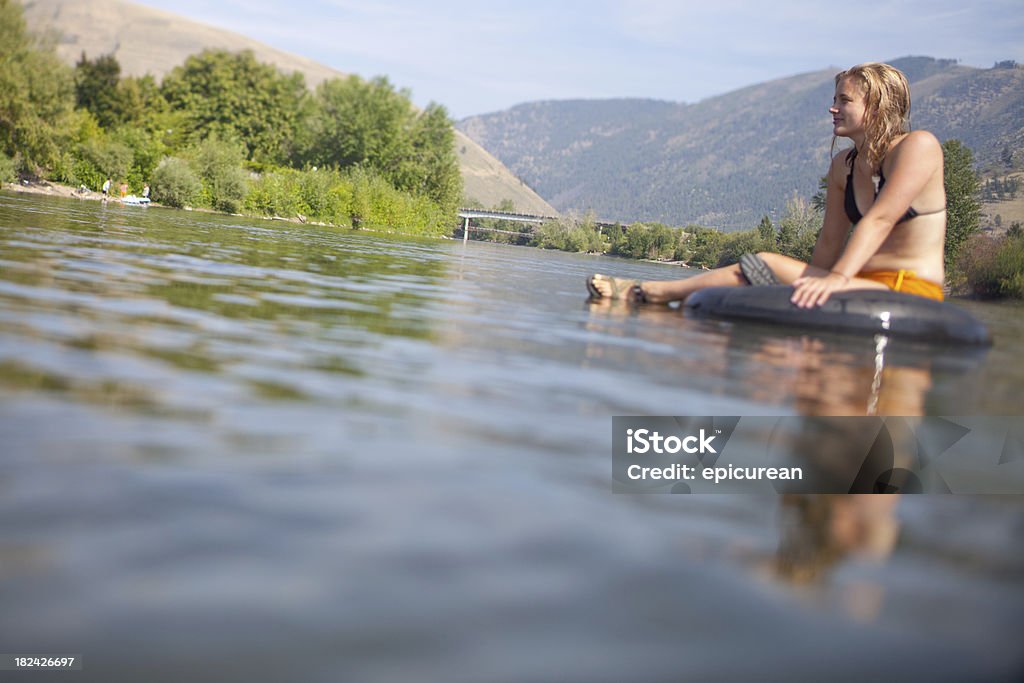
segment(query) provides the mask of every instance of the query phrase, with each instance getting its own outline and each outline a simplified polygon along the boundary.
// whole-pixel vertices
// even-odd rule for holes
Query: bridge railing
[[[487,232],[516,235],[530,235],[534,231],[522,232],[475,226],[471,226],[470,219],[490,219],[539,225],[549,221],[559,220],[557,216],[548,216],[491,210],[460,208],[458,212],[458,217],[464,220],[463,229],[463,241],[466,242],[470,231]],[[600,229],[609,228],[619,228],[624,230],[625,226],[617,222],[595,221],[595,225]]]

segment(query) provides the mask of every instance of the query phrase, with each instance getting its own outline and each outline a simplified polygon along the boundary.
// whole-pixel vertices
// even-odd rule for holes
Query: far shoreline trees
[[[152,77],[124,77],[114,55],[82,56],[72,69],[59,61],[52,44],[41,42],[27,31],[19,2],[0,0],[0,163],[0,175],[44,179],[97,190],[107,177],[126,183],[134,193],[151,181],[154,200],[176,206],[198,206],[232,213],[260,206],[290,207],[293,202],[246,201],[252,185],[273,175],[314,174],[302,186],[334,194],[330,197],[306,199],[296,204],[303,213],[283,217],[327,221],[317,208],[331,204],[331,219],[340,224],[403,228],[385,223],[403,213],[396,206],[422,207],[430,225],[420,220],[414,231],[445,235],[462,195],[462,182],[454,147],[454,125],[444,107],[433,103],[424,110],[415,109],[408,92],[396,90],[384,77],[365,82],[355,77],[324,82],[315,94],[307,89],[302,74],[282,74],[274,66],[258,62],[252,52],[209,50],[189,57],[158,84]],[[359,196],[362,206],[348,205],[348,215],[339,214],[338,196]]]

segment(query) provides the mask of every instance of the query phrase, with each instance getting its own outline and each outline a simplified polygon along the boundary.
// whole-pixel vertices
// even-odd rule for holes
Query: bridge
[[[468,241],[468,236],[471,229],[476,231],[518,235],[522,233],[494,228],[472,227],[469,219],[492,219],[531,224],[542,224],[548,221],[558,220],[558,216],[547,216],[479,209],[459,208],[458,217],[464,220],[463,229],[463,239],[464,243]],[[619,222],[595,221],[598,228],[617,227],[621,226]]]

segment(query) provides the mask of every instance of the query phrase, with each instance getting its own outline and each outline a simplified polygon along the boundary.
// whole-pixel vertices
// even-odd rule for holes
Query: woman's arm
[[[851,223],[845,213],[844,201],[845,199],[844,188],[847,153],[839,153],[833,160],[829,168],[827,178],[825,213],[823,224],[814,248],[811,264],[824,270],[831,270],[842,252]]]

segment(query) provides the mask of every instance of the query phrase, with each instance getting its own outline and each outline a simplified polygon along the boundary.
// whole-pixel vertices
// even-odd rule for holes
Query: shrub
[[[200,201],[211,208],[230,213],[237,213],[241,210],[247,190],[248,177],[246,172],[241,166],[244,160],[244,149],[240,146],[211,136],[201,143],[193,153],[193,164],[201,183]]]
[[[251,183],[243,203],[246,211],[255,215],[293,218],[300,216],[313,220],[339,226],[365,227],[394,229],[409,234],[440,235],[451,232],[450,216],[428,198],[400,192],[375,172],[359,168],[343,173],[328,169],[302,171],[282,169],[264,175]]]
[[[589,214],[581,219],[577,215],[570,214],[560,219],[546,222],[540,225],[534,234],[530,245],[548,249],[556,249],[573,252],[601,253],[606,249],[606,244],[595,222],[593,215]]]
[[[309,216],[319,221],[335,225],[351,225],[353,194],[352,184],[341,177],[338,172],[328,169],[307,171],[298,177],[298,188],[302,203],[307,210]]]
[[[766,249],[790,256],[809,264],[813,254],[813,250],[822,226],[823,218],[822,214],[800,198],[795,197],[787,202],[786,211],[779,224],[779,229],[776,239],[776,246],[773,250],[769,245]]]
[[[249,189],[243,201],[243,206],[246,211],[259,216],[291,218],[308,212],[308,208],[303,204],[300,189],[301,172],[290,169],[280,169],[272,172],[265,173],[249,185]]]
[[[755,229],[725,235],[723,241],[715,267],[736,264],[744,253],[756,253],[760,251],[772,251],[774,245],[766,241],[759,230]]]
[[[160,162],[153,175],[152,188],[153,199],[169,206],[178,207],[193,206],[200,195],[202,184],[186,160],[176,157],[167,157]]]
[[[0,183],[4,183],[15,182],[17,178],[16,168],[14,160],[1,153],[0,154]]]
[[[685,260],[692,266],[709,268],[717,265],[724,247],[725,235],[719,231],[711,228],[693,227],[688,229],[690,233],[685,242]]]
[[[957,263],[957,271],[968,293],[983,298],[999,298],[1003,297],[1024,298],[1024,236],[1006,236],[1001,239],[995,240],[983,235],[975,235],[968,239],[962,248]]]
[[[613,253],[638,259],[650,259],[673,258],[677,252],[681,236],[679,231],[659,223],[646,224],[642,223],[634,223],[628,227],[622,237],[616,236],[612,249]]]

